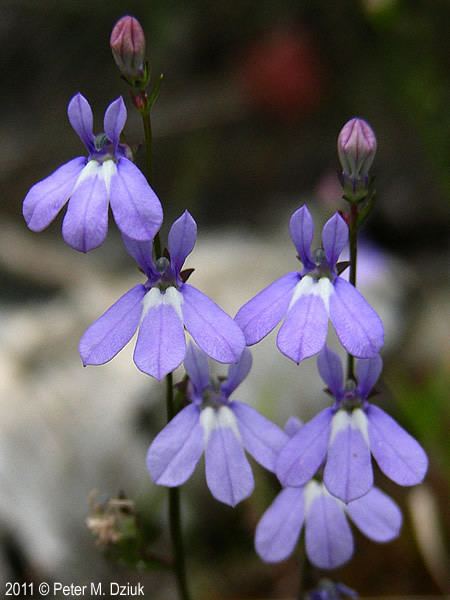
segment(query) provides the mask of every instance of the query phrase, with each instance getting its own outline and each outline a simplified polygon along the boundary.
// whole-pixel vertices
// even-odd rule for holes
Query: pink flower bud
[[[338,137],[337,148],[340,161],[344,175],[349,177],[354,181],[366,178],[375,156],[377,145],[376,137],[372,129],[367,122],[359,118],[353,118],[344,125]]]
[[[122,75],[131,81],[143,78],[145,69],[145,37],[144,32],[140,24],[136,18],[129,16],[123,16],[115,25],[112,31],[110,39],[110,45],[114,59]]]

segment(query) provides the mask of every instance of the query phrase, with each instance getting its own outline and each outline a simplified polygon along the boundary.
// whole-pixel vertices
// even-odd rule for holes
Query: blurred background
[[[377,206],[363,234],[359,274],[360,286],[384,320],[386,330],[385,369],[378,402],[422,442],[431,459],[427,483],[414,490],[395,487],[377,472],[377,481],[402,507],[405,521],[400,539],[381,547],[355,533],[357,550],[351,563],[330,575],[368,597],[443,595],[446,585],[450,516],[447,509],[450,474],[448,385],[449,381],[448,244],[450,173],[450,76],[448,57],[449,2],[442,0],[349,0],[333,3],[322,0],[160,1],[0,0],[0,29],[2,88],[0,181],[2,193],[0,228],[0,581],[60,581],[81,584],[91,581],[142,581],[154,600],[176,598],[171,574],[154,569],[153,552],[168,557],[165,492],[151,483],[145,467],[145,450],[164,422],[163,388],[133,367],[132,344],[107,366],[83,369],[77,351],[78,339],[87,326],[142,277],[124,251],[113,223],[106,244],[87,257],[76,253],[61,242],[60,219],[40,235],[28,231],[21,216],[21,203],[30,186],[84,150],[65,117],[67,102],[80,90],[93,104],[96,131],[101,132],[104,108],[120,93],[125,96],[130,113],[125,132],[128,143],[137,148],[136,161],[142,161],[140,123],[110,55],[109,36],[114,22],[125,13],[138,17],[147,33],[148,51],[154,74],[165,73],[162,91],[154,111],[154,186],[164,206],[166,225],[187,207],[199,222],[199,240],[187,266],[197,268],[191,281],[214,298],[231,314],[271,280],[296,267],[295,254],[286,233],[290,213],[305,201],[320,224],[342,205],[337,177],[336,137],[345,120],[356,115],[366,118],[376,132],[379,148],[373,169],[378,193]],[[202,466],[183,490],[184,519],[190,578],[197,600],[293,597],[298,584],[297,558],[272,566],[263,565],[253,551],[254,526],[278,490],[276,481],[254,464],[257,491],[234,511],[212,499],[206,489]],[[306,420],[328,402],[313,359],[298,367],[277,353],[273,334],[254,349],[254,370],[235,397],[248,402],[281,425],[292,413]],[[310,570],[311,585],[323,574]]]

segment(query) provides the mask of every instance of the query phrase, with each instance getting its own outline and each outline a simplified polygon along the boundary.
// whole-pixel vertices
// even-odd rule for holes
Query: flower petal
[[[110,202],[115,221],[123,234],[132,239],[140,241],[152,240],[161,226],[162,220],[162,208],[158,198],[139,169],[129,160],[123,157],[117,162],[117,168],[110,181]]]
[[[120,140],[120,135],[125,125],[127,117],[127,112],[125,104],[122,97],[119,97],[110,104],[105,111],[104,120],[104,131],[116,150]]]
[[[254,481],[252,472],[244,452],[233,413],[227,406],[216,410],[209,407],[202,410],[201,419],[207,438],[205,453],[205,463],[207,484],[212,494],[217,500],[234,507],[241,501],[251,495],[254,487]]]
[[[311,250],[310,250],[314,235],[314,227],[311,215],[306,205],[304,205],[294,212],[290,219],[289,228],[291,238],[296,248],[299,257],[305,268],[310,269],[315,266],[311,256]]]
[[[347,513],[355,524],[361,531],[365,535],[370,539],[377,542],[386,542],[396,538],[399,534],[402,523],[402,514],[397,504],[387,495],[377,488],[372,488],[366,495],[348,504],[346,508]]]
[[[376,355],[384,344],[384,334],[383,325],[378,315],[359,292],[349,283],[340,277],[337,277],[334,284],[335,293],[330,296],[330,317],[339,339],[342,344],[347,351],[358,358],[370,358]]]
[[[173,269],[177,274],[181,270],[186,258],[192,251],[195,245],[197,234],[197,225],[190,213],[186,210],[171,226],[168,237],[168,247]]]
[[[425,476],[428,466],[428,460],[424,451],[417,441],[399,425],[390,416],[377,406],[370,405],[366,411],[369,421],[369,434],[371,451],[380,468],[384,474],[399,485],[408,486],[420,484]]]
[[[382,370],[383,363],[380,355],[377,355],[370,359],[361,359],[356,362],[356,373],[359,393],[361,397],[366,399],[379,378]]]
[[[280,351],[289,358],[298,363],[307,358],[316,354],[322,349],[325,344],[328,328],[328,314],[323,300],[320,296],[313,294],[308,294],[300,297],[289,311],[285,320],[278,333],[277,340],[277,345]]]
[[[183,311],[185,326],[199,347],[213,359],[223,363],[237,362],[241,355],[245,346],[245,340],[241,330],[232,318],[203,293],[188,284],[184,284],[180,290],[184,298]]]
[[[122,233],[122,237],[125,248],[130,256],[134,259],[142,271],[150,278],[158,279],[159,276],[156,271],[152,256],[152,243],[148,240],[143,242],[137,241],[126,236]]]
[[[237,419],[239,429],[244,447],[253,457],[257,462],[270,471],[274,473],[277,458],[281,450],[287,442],[289,438],[279,427],[263,416],[253,408],[241,402],[233,401],[229,405]]]
[[[324,569],[333,569],[347,562],[353,554],[353,538],[350,527],[345,517],[344,510],[339,501],[327,494],[323,489],[318,491],[311,488],[314,497],[309,499],[310,488],[306,487],[305,492],[306,516],[305,536],[306,552],[309,559],[315,566]],[[316,482],[311,483],[319,486]]]
[[[144,298],[144,317],[140,326],[134,354],[134,362],[139,369],[159,380],[179,366],[185,357],[186,349],[185,337],[183,325],[179,312],[180,300],[178,291],[171,286],[162,294],[158,288],[152,288]]]
[[[335,398],[340,399],[343,394],[343,390],[344,386],[343,381],[343,370],[341,361],[338,355],[331,350],[325,345],[318,357],[317,363],[319,372],[321,377],[335,397]]]
[[[69,122],[84,144],[89,152],[94,151],[93,119],[93,115],[92,110],[88,101],[81,93],[77,93],[70,101],[68,107],[68,114]]]
[[[291,272],[278,279],[260,292],[240,308],[235,318],[236,322],[243,331],[247,345],[252,345],[258,342],[268,334],[280,321],[285,314],[288,308],[295,287],[299,281],[300,277],[297,272]]]
[[[349,233],[347,225],[342,217],[336,212],[325,224],[322,231],[322,242],[328,264],[333,269],[342,251],[348,242]]]
[[[23,207],[23,215],[28,226],[33,231],[38,232],[43,230],[51,223],[58,213],[68,200],[72,192],[79,175],[86,164],[86,159],[83,157],[78,157],[63,165],[46,178],[37,183],[31,187],[24,200]]]
[[[191,476],[203,452],[204,446],[203,430],[200,421],[199,409],[193,405],[188,405],[179,412],[157,436],[149,448],[147,455],[147,467],[154,482],[158,484],[173,487],[181,485]]]
[[[276,468],[277,476],[283,485],[299,486],[304,484],[310,480],[324,461],[327,450],[330,431],[330,425],[333,412],[329,407],[320,412],[312,419],[301,427],[297,433],[291,438],[281,451],[277,463]]]
[[[128,291],[86,330],[79,343],[79,350],[84,366],[104,364],[110,360],[128,343],[138,327],[142,312],[142,300],[145,294],[145,289],[143,285],[139,284]]]
[[[247,376],[252,366],[252,355],[249,349],[245,348],[238,362],[229,366],[227,379],[222,383],[221,388],[222,392],[228,397],[232,394],[234,390],[238,387]]]
[[[67,211],[63,221],[62,232],[64,240],[72,247],[81,252],[87,252],[101,245],[106,238],[108,227],[108,199],[106,186],[102,174],[102,166],[95,161],[90,161],[81,173],[78,182],[69,202]]]
[[[293,551],[299,538],[304,519],[304,491],[302,487],[298,488],[288,487],[281,491],[259,521],[255,534],[255,549],[259,556],[266,562],[278,562],[287,558]]]
[[[373,475],[367,430],[367,418],[361,409],[355,409],[350,416],[345,410],[340,410],[334,415],[331,426],[331,432],[324,474],[324,483],[329,492],[334,496],[347,503],[360,497],[367,493],[373,485]]]
[[[187,348],[184,364],[185,369],[191,381],[195,387],[197,392],[200,393],[210,386],[210,377],[208,361],[206,354],[198,348],[192,343],[190,343]]]

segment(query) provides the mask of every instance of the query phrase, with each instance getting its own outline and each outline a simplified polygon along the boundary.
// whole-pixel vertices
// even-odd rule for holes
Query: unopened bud
[[[129,16],[123,16],[115,25],[112,31],[110,39],[110,45],[114,59],[122,75],[131,81],[142,79],[145,73],[145,37],[144,32],[140,24],[136,18]]]
[[[337,149],[344,176],[349,177],[353,182],[367,178],[369,170],[372,164],[376,152],[377,144],[375,135],[372,129],[367,122],[359,118],[353,118],[344,125],[338,137]]]

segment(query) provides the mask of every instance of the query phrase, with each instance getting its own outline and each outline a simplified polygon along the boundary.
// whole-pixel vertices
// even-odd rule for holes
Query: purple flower
[[[96,321],[89,327],[80,340],[79,350],[84,365],[97,365],[107,363],[129,342],[135,331],[139,329],[134,355],[134,362],[140,370],[160,380],[168,373],[174,370],[184,360],[186,349],[184,328],[186,328],[199,347],[212,358],[223,363],[234,363],[238,361],[245,346],[244,336],[235,321],[205,295],[194,287],[185,283],[190,271],[181,271],[185,260],[195,245],[197,230],[196,222],[187,211],[173,223],[168,236],[168,252],[170,258],[162,257],[153,262],[151,244],[140,242],[124,237],[126,248],[148,279],[145,284],[138,284],[127,292]]]
[[[364,496],[351,502],[347,505],[329,494],[323,484],[311,479],[306,485],[299,487],[286,487],[278,495],[262,517],[257,527],[255,537],[255,548],[260,557],[267,562],[278,562],[287,558],[293,551],[299,538],[303,525],[305,525],[305,539],[306,553],[310,561],[316,566],[323,569],[333,569],[340,566],[349,560],[353,553],[353,537],[347,518],[351,520],[364,535],[375,542],[387,542],[398,536],[402,522],[402,515],[396,503],[379,489],[374,487]]]
[[[62,228],[64,240],[75,249],[82,252],[87,252],[101,245],[105,239],[108,227],[108,209],[109,203],[117,225],[123,234],[132,239],[143,241],[151,241],[162,224],[162,210],[159,200],[140,171],[129,158],[127,147],[118,142],[127,117],[126,107],[121,97],[112,102],[104,114],[104,133],[93,137],[93,115],[89,102],[80,94],[76,94],[68,105],[68,119],[88,150],[88,157],[78,157],[61,166],[52,174],[32,187],[24,200],[23,214],[29,228],[34,231],[42,231],[51,223],[62,208],[69,201]]]
[[[213,496],[223,503],[234,506],[252,493],[254,484],[252,471],[244,453],[244,448],[266,469],[274,471],[277,454],[288,439],[283,431],[249,406],[229,398],[234,391],[247,375],[251,367],[252,359],[250,351],[245,349],[239,362],[229,367],[227,378],[221,383],[213,383],[210,378],[207,356],[190,343],[184,363],[189,378],[188,397],[191,403],[180,411],[175,417],[158,435],[150,446],[147,457],[147,467],[155,483],[171,487],[182,485],[191,476],[204,451],[207,484]]]
[[[236,315],[236,321],[244,332],[247,345],[255,344],[268,334],[283,318],[284,320],[277,337],[277,344],[280,351],[297,363],[317,353],[324,347],[330,318],[340,342],[349,353],[360,358],[369,358],[375,356],[383,345],[384,332],[381,320],[359,292],[348,282],[337,274],[336,264],[341,252],[348,241],[348,226],[337,213],[323,226],[322,237],[323,246],[312,254],[310,248],[314,233],[312,218],[305,205],[292,214],[290,222],[290,234],[303,266],[303,271],[288,273],[264,289],[242,307]]]
[[[318,357],[319,372],[335,399],[334,406],[321,411],[292,437],[280,453],[277,464],[277,475],[283,485],[302,486],[310,479],[324,462],[324,483],[330,493],[345,502],[349,502],[367,494],[373,484],[371,453],[384,474],[399,485],[408,486],[419,484],[425,476],[428,465],[427,456],[417,441],[380,408],[368,402],[368,397],[381,372],[382,362],[380,356],[358,361],[356,366],[357,386],[352,381],[344,387],[342,366],[339,357],[326,347]]]
[[[387,542],[398,536],[402,522],[401,512],[393,500],[377,488],[373,488],[364,496],[346,504],[329,493],[323,484],[315,480],[311,480],[298,487],[287,486],[283,488],[259,521],[255,534],[255,548],[260,557],[267,562],[278,562],[287,558],[293,551],[299,538],[303,525],[305,525],[305,539],[306,553],[310,561],[319,568],[333,569],[347,562],[353,554],[353,537],[346,517],[350,518],[360,531],[370,539],[377,542]],[[306,427],[297,418],[290,418],[285,426],[285,430],[292,441]]]

